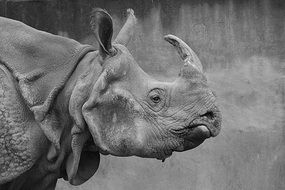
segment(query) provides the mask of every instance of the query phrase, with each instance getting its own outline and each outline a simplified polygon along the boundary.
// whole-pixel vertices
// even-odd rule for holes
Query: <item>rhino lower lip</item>
[[[200,125],[195,128],[198,129],[206,136],[204,137],[208,137],[207,138],[211,137],[211,133],[209,129],[204,125]]]
[[[199,136],[204,136],[206,138],[210,138],[212,135],[211,131],[208,126],[209,125],[203,124],[196,124],[192,126],[191,125],[191,129],[190,127],[192,133],[196,133],[198,137]]]

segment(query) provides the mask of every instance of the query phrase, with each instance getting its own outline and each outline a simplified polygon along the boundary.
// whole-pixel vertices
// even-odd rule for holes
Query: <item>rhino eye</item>
[[[156,89],[152,89],[149,93],[148,96],[147,101],[149,105],[152,110],[157,111],[161,110],[164,106],[165,102],[165,92],[164,90],[159,88],[154,88]]]
[[[154,95],[149,98],[155,103],[159,103],[161,100],[161,99],[159,95]]]

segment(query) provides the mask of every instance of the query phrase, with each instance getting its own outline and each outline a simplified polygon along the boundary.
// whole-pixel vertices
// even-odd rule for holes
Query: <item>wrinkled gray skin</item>
[[[184,151],[194,148],[199,145],[207,138],[216,136],[220,132],[221,116],[216,104],[216,98],[208,87],[201,63],[195,53],[180,39],[172,35],[168,35],[164,38],[175,47],[182,59],[181,70],[177,79],[172,82],[163,82],[155,80],[144,72],[138,65],[126,47],[134,30],[136,19],[132,10],[128,10],[129,15],[126,23],[113,43],[111,41],[113,28],[111,17],[102,10],[98,9],[93,12],[91,24],[95,35],[100,45],[99,51],[88,53],[80,62],[78,66],[57,98],[53,109],[57,114],[62,128],[60,149],[55,148],[54,142],[48,141],[22,99],[17,88],[17,84],[7,69],[1,67],[0,79],[1,103],[1,117],[0,140],[4,148],[0,155],[0,164],[5,167],[0,168],[0,189],[54,189],[57,179],[62,177],[74,185],[79,185],[87,180],[95,173],[99,166],[100,154],[109,154],[117,156],[138,156],[163,160],[171,155],[173,151]],[[13,167],[4,164],[7,163],[14,163]]]

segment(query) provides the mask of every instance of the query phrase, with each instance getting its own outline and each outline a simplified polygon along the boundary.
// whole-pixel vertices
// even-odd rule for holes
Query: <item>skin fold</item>
[[[100,161],[100,155],[129,156],[136,156],[164,160],[175,151],[181,152],[192,149],[203,143],[206,138],[218,136],[221,126],[221,115],[216,102],[216,98],[208,86],[201,62],[191,48],[179,38],[173,35],[165,35],[165,40],[172,44],[182,60],[181,69],[176,80],[172,82],[165,82],[156,80],[143,71],[136,62],[126,47],[134,32],[136,21],[133,10],[129,9],[127,21],[113,42],[112,41],[113,29],[112,18],[107,12],[101,9],[94,9],[91,18],[91,27],[99,45],[99,50],[87,53],[80,61],[63,88],[55,98],[48,121],[51,126],[48,130],[43,131],[22,96],[18,86],[18,81],[14,79],[8,68],[0,64],[0,177],[0,189],[7,189],[11,190],[20,189],[54,189],[58,178],[63,178],[73,185],[80,185],[90,178],[97,171]],[[47,138],[51,136],[55,139]]]

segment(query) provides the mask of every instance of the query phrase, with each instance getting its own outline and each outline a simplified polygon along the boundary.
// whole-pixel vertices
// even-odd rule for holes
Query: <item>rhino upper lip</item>
[[[205,121],[207,120],[203,118],[205,117],[200,117],[198,118],[197,118],[188,123],[188,125],[183,126],[185,127],[179,128],[175,128],[171,130],[174,134],[182,137],[185,136],[187,136],[194,131],[194,129],[198,127],[203,125],[204,126],[207,128],[210,134],[210,136],[213,136],[210,125],[212,125],[209,121]]]

